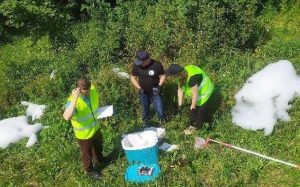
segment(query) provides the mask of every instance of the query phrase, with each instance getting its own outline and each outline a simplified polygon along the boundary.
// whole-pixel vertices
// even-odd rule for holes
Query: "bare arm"
[[[160,78],[159,85],[160,86],[162,86],[166,78],[166,75],[160,75],[159,78]]]
[[[131,81],[134,86],[138,89],[141,89],[141,86],[139,84],[137,80],[137,76],[135,76],[131,75]]]
[[[69,120],[72,118],[75,108],[76,104],[80,91],[80,90],[81,89],[77,88],[73,90],[72,93],[72,99],[70,105],[69,104],[68,108],[66,108],[63,115],[64,119],[68,121]]]
[[[192,90],[192,103],[190,108],[191,110],[196,108],[196,105],[198,97],[198,85],[197,84],[191,88]]]
[[[183,98],[183,91],[179,86],[177,91],[178,97],[178,105],[181,106],[182,106]]]

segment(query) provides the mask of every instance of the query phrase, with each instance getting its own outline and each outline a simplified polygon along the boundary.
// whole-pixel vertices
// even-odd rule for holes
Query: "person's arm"
[[[131,75],[131,81],[134,86],[138,89],[139,89],[140,91],[141,87],[138,82],[137,80],[137,76],[135,76]]]
[[[73,90],[72,93],[72,99],[69,106],[66,108],[63,115],[64,119],[68,121],[69,120],[72,118],[75,108],[76,104],[80,91],[80,90],[81,89],[77,88]]]
[[[130,79],[132,83],[134,86],[135,87],[139,90],[141,90],[141,87],[138,81],[138,77],[139,73],[138,69],[139,69],[137,65],[134,65],[131,72],[131,77]]]
[[[166,75],[159,75],[160,80],[159,81],[159,86],[161,87],[163,84],[166,78]]]
[[[182,106],[183,100],[183,91],[179,86],[177,91],[178,97],[178,105],[181,106]]]
[[[197,84],[195,85],[191,88],[192,92],[192,101],[190,109],[191,110],[196,108],[196,105],[198,97],[198,85]]]
[[[188,83],[189,87],[191,88],[192,94],[192,101],[190,109],[191,110],[196,108],[196,105],[198,97],[198,87],[201,83],[203,79],[203,76],[200,74],[195,74],[197,75],[193,75],[190,79]]]

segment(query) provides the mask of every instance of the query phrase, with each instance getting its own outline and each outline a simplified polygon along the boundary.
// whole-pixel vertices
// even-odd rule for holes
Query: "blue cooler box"
[[[152,164],[148,165],[140,164],[135,164],[130,166],[129,166],[126,171],[125,176],[125,180],[129,182],[140,183],[150,182],[158,177],[160,172],[160,168],[158,164]],[[151,167],[153,170],[151,175],[140,175],[139,172],[138,173],[140,167]]]
[[[148,148],[137,150],[125,150],[125,153],[128,160],[129,164],[141,164],[139,163],[148,164],[153,164],[158,163],[158,154],[159,156],[158,144],[155,144],[157,145]]]
[[[160,168],[158,164],[159,157],[158,142],[158,138],[156,132],[146,131],[148,132],[143,132],[133,133],[128,135],[123,138],[122,142],[122,146],[125,151],[126,156],[130,166],[126,170],[125,176],[125,180],[131,182],[142,183],[153,180],[158,177],[160,172]]]

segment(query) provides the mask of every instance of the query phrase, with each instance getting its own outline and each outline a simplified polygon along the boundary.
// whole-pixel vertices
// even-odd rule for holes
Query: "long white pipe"
[[[261,154],[253,151],[248,150],[235,146],[234,145],[221,142],[211,139],[208,139],[208,141],[211,141],[225,146],[231,148],[235,149],[251,154],[267,159],[277,162],[287,165],[300,169],[300,165],[298,165],[290,163],[277,159]]]

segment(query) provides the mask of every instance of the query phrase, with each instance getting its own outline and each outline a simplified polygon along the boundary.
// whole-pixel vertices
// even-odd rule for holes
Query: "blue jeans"
[[[141,104],[143,109],[142,116],[143,121],[149,121],[150,119],[150,105],[152,102],[155,111],[159,119],[163,119],[163,105],[162,100],[160,95],[156,95],[150,94],[140,93],[139,95]]]

